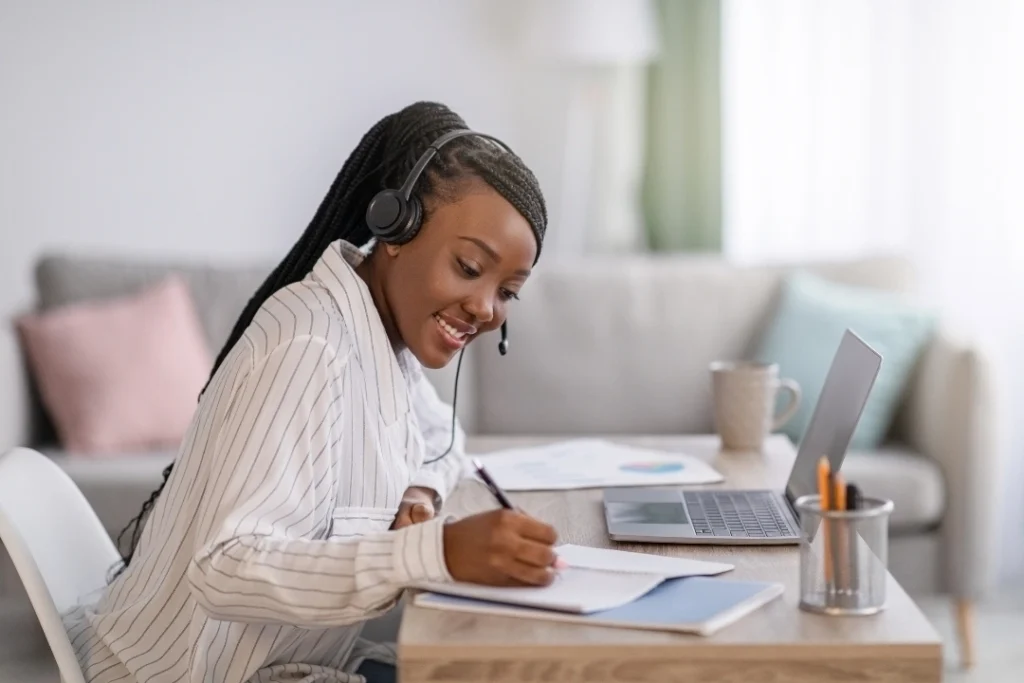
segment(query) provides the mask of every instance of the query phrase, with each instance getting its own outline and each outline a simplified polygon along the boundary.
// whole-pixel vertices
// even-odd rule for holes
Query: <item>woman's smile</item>
[[[443,313],[438,313],[433,316],[438,331],[441,339],[445,347],[453,351],[460,350],[475,335],[477,331],[475,327],[458,319]]]

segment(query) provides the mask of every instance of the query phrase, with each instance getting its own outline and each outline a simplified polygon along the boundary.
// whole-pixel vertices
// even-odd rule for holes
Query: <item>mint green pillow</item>
[[[781,377],[793,378],[800,384],[803,396],[799,409],[792,419],[780,429],[796,443],[802,438],[844,331],[851,329],[883,356],[880,371],[851,442],[850,449],[873,449],[880,445],[886,436],[910,376],[919,357],[934,331],[937,320],[933,312],[912,304],[895,293],[835,283],[799,270],[786,279],[775,315],[755,354],[757,361],[778,363]]]

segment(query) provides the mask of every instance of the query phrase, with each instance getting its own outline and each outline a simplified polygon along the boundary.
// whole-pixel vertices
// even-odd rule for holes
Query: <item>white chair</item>
[[[0,459],[0,541],[6,548],[21,579],[54,656],[64,683],[86,683],[60,616],[61,612],[74,606],[84,597],[103,587],[110,570],[120,559],[115,546],[87,500],[69,476],[49,458],[29,448],[15,448]]]

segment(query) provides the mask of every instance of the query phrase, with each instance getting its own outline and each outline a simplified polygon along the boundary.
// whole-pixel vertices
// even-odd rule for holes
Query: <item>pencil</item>
[[[841,589],[849,588],[848,579],[848,536],[846,520],[840,520],[835,531],[838,537],[836,541],[838,554],[836,570],[838,584]],[[833,498],[833,510],[845,511],[847,506],[847,493],[845,481],[841,473],[835,473],[835,494]]]
[[[827,456],[821,456],[818,465],[818,485],[820,501],[820,509],[825,512],[831,509],[830,466]],[[822,522],[824,571],[827,591],[832,587],[833,575],[831,557],[831,547],[828,521],[823,514]]]

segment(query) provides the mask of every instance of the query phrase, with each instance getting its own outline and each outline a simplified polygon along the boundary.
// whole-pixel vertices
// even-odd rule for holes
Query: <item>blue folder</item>
[[[704,635],[710,635],[777,598],[783,593],[783,585],[775,583],[695,576],[667,580],[636,600],[623,606],[587,614],[570,613],[432,593],[422,593],[414,599],[415,604],[431,608],[543,619],[606,626],[683,632]]]

